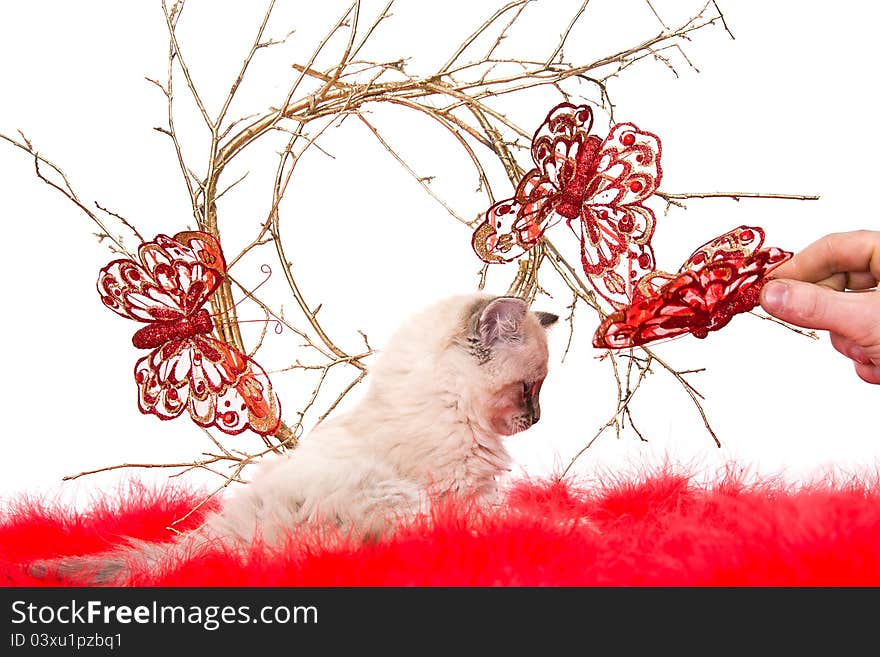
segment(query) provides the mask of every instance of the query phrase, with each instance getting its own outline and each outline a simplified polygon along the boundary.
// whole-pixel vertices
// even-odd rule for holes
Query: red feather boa
[[[521,482],[509,493],[505,507],[486,515],[451,504],[436,511],[433,518],[404,525],[388,540],[369,545],[301,530],[282,551],[255,546],[244,556],[216,551],[179,564],[161,573],[136,573],[128,584],[154,586],[568,586],[572,585],[723,586],[876,586],[880,585],[880,489],[875,478],[794,486],[775,481],[746,482],[731,474],[711,486],[698,485],[691,477],[665,471],[582,488],[567,483]],[[191,509],[201,498],[200,493],[180,488],[157,490],[133,484],[113,502],[103,499],[82,513],[28,499],[8,505],[0,523],[0,566],[6,586],[60,585],[59,581],[30,578],[24,567],[30,560],[103,551],[126,535],[151,540],[169,540],[168,524]],[[187,520],[189,528],[198,525],[202,517],[196,513]]]

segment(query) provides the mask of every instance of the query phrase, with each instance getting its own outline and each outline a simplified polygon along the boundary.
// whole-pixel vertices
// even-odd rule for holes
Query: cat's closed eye
[[[523,400],[535,397],[539,394],[541,387],[543,383],[543,379],[535,381],[523,381],[522,384]]]
[[[535,381],[522,381],[522,395],[521,408],[523,412],[521,417],[523,421],[527,420],[529,426],[538,422],[540,418],[540,410],[539,395],[541,387],[543,383],[543,378]]]

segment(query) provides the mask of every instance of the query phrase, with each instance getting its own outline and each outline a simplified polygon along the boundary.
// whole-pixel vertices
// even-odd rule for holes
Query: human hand
[[[761,306],[769,313],[779,319],[804,328],[828,330],[832,344],[839,352],[854,361],[856,374],[869,383],[880,384],[880,292],[876,289],[880,275],[880,231],[863,231],[829,234],[811,244],[772,272],[773,280],[766,283],[761,292]]]

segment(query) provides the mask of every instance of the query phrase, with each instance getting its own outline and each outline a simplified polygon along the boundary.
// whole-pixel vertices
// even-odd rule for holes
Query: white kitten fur
[[[481,310],[492,297],[469,295],[445,299],[406,322],[393,336],[371,370],[369,390],[352,410],[319,424],[296,449],[266,461],[254,475],[252,483],[227,503],[222,513],[209,521],[209,526],[219,534],[231,533],[249,542],[257,531],[271,544],[293,525],[322,518],[376,533],[395,515],[409,516],[423,508],[427,496],[452,492],[486,498],[496,491],[497,477],[509,469],[511,459],[489,417],[499,390],[509,384],[543,379],[548,366],[545,332],[536,316],[525,312],[520,325],[501,327],[523,338],[496,347],[492,358],[483,363],[470,351],[466,340],[473,309]]]
[[[180,539],[172,550],[178,553],[219,541],[227,545],[250,544],[257,538],[270,545],[279,543],[293,526],[306,522],[325,522],[372,536],[383,533],[396,519],[422,512],[431,496],[451,493],[489,500],[495,493],[499,476],[510,468],[510,457],[502,442],[503,437],[529,427],[539,416],[537,393],[547,372],[548,353],[544,327],[557,319],[551,314],[527,312],[524,301],[480,295],[463,295],[441,301],[404,323],[381,351],[370,372],[367,392],[349,411],[321,422],[292,451],[266,458],[253,473],[250,484],[237,490],[198,532]],[[116,557],[63,562],[58,572],[75,573],[90,569],[94,581],[113,581],[132,559]],[[135,543],[140,558],[152,564],[168,554],[169,547]]]

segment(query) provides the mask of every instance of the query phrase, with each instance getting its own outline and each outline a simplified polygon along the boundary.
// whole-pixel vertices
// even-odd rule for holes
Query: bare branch
[[[653,5],[650,0],[645,0],[646,3],[663,28],[664,30],[668,31],[670,28],[663,20]]]
[[[772,316],[757,312],[753,310],[754,311],[749,311],[749,313],[763,320],[769,321],[777,324],[795,333],[814,340],[819,340],[820,337],[816,331],[803,329],[778,319]]]
[[[229,91],[218,115],[216,121],[216,125],[220,126],[224,120],[230,105],[234,98],[252,60],[256,52],[266,45],[262,43],[263,35],[275,4],[275,0],[270,0],[264,14],[262,22],[257,32],[250,50],[244,60],[241,68]]]
[[[812,201],[821,199],[819,195],[790,194],[780,193],[748,192],[701,192],[679,193],[669,193],[657,191],[655,195],[667,201],[674,200],[720,198],[728,198],[738,201],[742,199],[778,199],[789,200]]]
[[[104,235],[117,247],[118,251],[132,258],[136,257],[129,252],[122,242],[113,235],[100,218],[93,213],[80,199],[74,190],[66,174],[60,167],[41,155],[32,145],[30,141],[21,133],[22,143],[0,132],[0,138],[26,152],[33,158],[35,173],[38,178],[51,187],[57,190],[72,202],[94,222],[98,225]],[[41,168],[41,163],[47,166],[62,180],[60,184],[46,177]]]
[[[503,27],[495,41],[483,57],[483,61],[490,61],[495,50],[499,47],[501,43],[507,36],[509,30],[514,25],[521,15],[528,4],[528,2],[523,2],[506,25]],[[447,72],[451,74],[452,70]]]
[[[725,17],[723,13],[719,7],[716,0],[712,0],[712,4],[717,12],[722,22],[722,24],[725,30],[731,38],[733,40],[735,40],[735,36],[730,29],[726,21]]]
[[[395,0],[389,0],[383,9],[355,47],[353,49],[350,55],[350,59],[354,59],[382,21],[386,20],[392,16],[389,12]]]
[[[659,358],[649,349],[645,347],[640,348],[651,358],[657,362],[673,376],[682,386],[694,404],[702,420],[707,431],[714,441],[717,447],[721,448],[721,443],[710,423],[700,400],[704,397],[685,379],[681,372],[677,371],[663,360]]]
[[[572,18],[567,27],[560,37],[560,39],[555,49],[548,58],[544,62],[545,67],[549,67],[554,60],[560,55],[571,32],[571,31],[576,23],[583,15],[588,5],[590,0],[584,0],[579,9]]]
[[[358,117],[367,127],[380,143],[395,159],[422,187],[428,194],[444,207],[445,210],[458,221],[472,228],[474,223],[465,219],[459,215],[439,196],[428,186],[429,178],[420,176],[413,171],[407,163],[384,139],[373,125],[359,112]]]
[[[173,48],[173,58],[176,58],[186,79],[189,90],[201,113],[204,121],[209,127],[213,127],[213,123],[204,105],[192,79],[188,68],[183,58],[176,36],[176,25],[180,15],[179,10],[175,17],[168,11],[165,0],[162,0],[162,6],[165,17],[170,40]],[[182,10],[183,3],[179,3]]]
[[[137,229],[127,220],[121,215],[102,206],[97,202],[95,202],[95,206],[102,211],[120,221],[124,226],[130,230],[137,239],[141,242],[145,241],[143,237]]]
[[[635,385],[629,392],[625,399],[622,400],[615,412],[606,423],[599,427],[595,434],[586,443],[583,448],[578,451],[563,470],[557,477],[557,481],[564,479],[575,463],[595,442],[607,429],[617,424],[622,413],[627,410],[632,399],[640,387],[649,369],[645,368],[641,373]]]
[[[501,16],[512,9],[525,4],[530,0],[514,0],[498,10],[488,19],[481,25],[466,39],[462,43],[445,64],[439,69],[438,74],[442,74],[447,72],[470,45]]]
[[[218,200],[224,196],[228,192],[247,178],[250,172],[245,172],[245,173],[217,194],[214,200]]]

